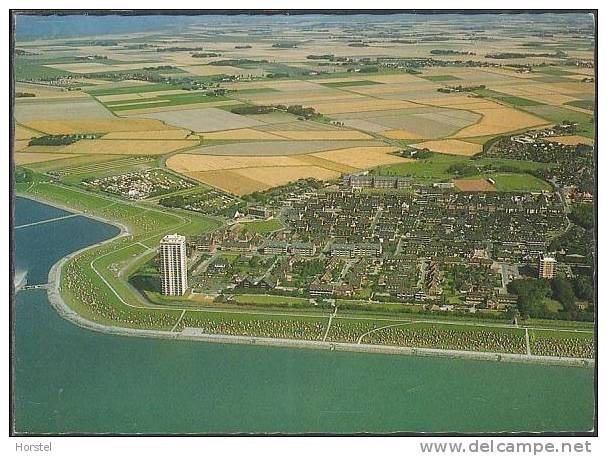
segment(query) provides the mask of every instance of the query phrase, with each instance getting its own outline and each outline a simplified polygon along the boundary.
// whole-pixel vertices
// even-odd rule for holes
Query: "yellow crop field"
[[[573,136],[556,136],[548,138],[551,141],[555,141],[567,145],[575,145],[580,144],[593,145],[595,141],[591,138],[580,136],[575,135]]]
[[[481,98],[471,95],[458,95],[448,96],[429,98],[420,97],[415,99],[416,102],[429,105],[440,107],[453,107],[469,105],[473,105],[488,102]],[[462,107],[459,109],[468,109]]]
[[[234,170],[235,174],[264,183],[272,187],[281,185],[304,178],[314,178],[320,180],[334,179],[340,176],[339,172],[334,171],[314,166],[288,166],[280,168],[280,172],[276,172],[276,169],[263,167]]]
[[[27,126],[40,131],[50,134],[92,133],[122,132],[145,131],[172,130],[173,128],[156,119],[125,119],[117,118],[115,119],[93,119],[71,120],[35,120],[27,122]]]
[[[281,137],[269,132],[255,130],[250,128],[241,128],[243,129],[226,130],[222,131],[203,133],[203,140],[274,140],[281,140],[285,139]]]
[[[497,103],[489,102],[486,102],[473,105],[451,105],[452,108],[460,108],[472,111],[482,115],[480,121],[473,125],[464,128],[452,136],[454,138],[460,138],[500,134],[525,128],[548,124],[546,121],[530,114],[524,113],[516,109],[505,107]]]
[[[388,146],[367,146],[363,147],[353,147],[322,152],[314,153],[310,155],[334,162],[344,164],[351,167],[362,169],[383,165],[407,162],[411,160],[389,154],[400,149],[398,147]]]
[[[120,115],[122,116],[151,113],[171,111],[180,111],[196,109],[217,107],[220,106],[234,106],[242,104],[241,102],[230,100],[224,100],[220,101],[199,103],[194,103],[186,105],[170,106],[162,106],[143,108],[136,108],[137,105],[133,105],[133,109],[125,109],[120,111]]]
[[[270,188],[270,185],[252,179],[233,171],[225,170],[219,171],[208,171],[187,173],[186,175],[205,184],[222,190],[235,195],[243,195],[257,191],[261,191]]]
[[[14,91],[19,92],[31,93],[35,95],[36,99],[59,98],[78,98],[87,97],[87,94],[81,91],[70,91],[63,89],[54,87],[37,85],[36,84],[20,83],[16,83]]]
[[[410,139],[421,139],[419,134],[417,134],[403,130],[389,130],[381,133],[381,134],[387,138],[394,139],[401,139],[405,140]]]
[[[195,140],[109,140],[100,139],[96,140],[82,140],[64,147],[62,151],[66,153],[83,154],[93,154],[146,155],[157,155],[171,152],[193,146],[199,143]]]
[[[342,173],[350,173],[358,171],[359,169],[345,164],[327,160],[313,155],[300,155],[296,156],[297,160],[305,164],[311,165]]]
[[[557,83],[553,83],[552,86],[559,90],[563,93],[568,94],[574,94],[574,95],[579,93],[590,94],[594,93],[594,84],[591,84],[579,82],[561,82]]]
[[[276,168],[288,166],[299,166],[303,164],[294,156],[221,156],[188,154],[178,154],[169,158],[166,163],[167,167],[177,172],[184,173],[195,171],[204,171],[247,168],[256,167],[267,167],[272,168],[275,172],[279,172]]]
[[[426,148],[432,151],[445,154],[456,155],[471,156],[481,152],[482,150],[482,145],[458,140],[448,139],[446,140],[436,140],[423,142],[413,145],[413,147],[420,149]]]
[[[104,140],[114,140],[123,139],[134,140],[138,139],[145,140],[173,140],[194,139],[198,138],[187,138],[190,134],[190,130],[170,129],[165,130],[135,131],[119,131],[107,133],[103,137]]]
[[[298,140],[368,140],[373,139],[373,137],[360,131],[352,130],[335,130],[319,131],[308,130],[304,131],[270,131],[274,134],[287,139]]]
[[[28,147],[29,140],[27,139],[23,140],[15,140],[14,143],[14,149],[15,151],[19,151],[24,149]]]
[[[33,131],[24,127],[19,125],[15,125],[14,138],[16,140],[25,140],[40,136],[40,134]]]
[[[34,163],[43,162],[61,159],[66,158],[71,158],[76,157],[79,155],[67,154],[39,153],[17,152],[14,156],[15,163],[18,165],[24,165]]]

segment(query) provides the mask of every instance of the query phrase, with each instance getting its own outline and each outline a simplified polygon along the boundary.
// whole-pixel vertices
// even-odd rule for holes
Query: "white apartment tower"
[[[555,271],[555,267],[557,262],[554,257],[544,255],[540,257],[539,264],[539,278],[552,279],[554,276]]]
[[[185,294],[187,287],[187,272],[186,249],[185,237],[177,234],[166,235],[161,241],[159,249],[160,263],[160,270],[162,289],[162,294],[167,295],[176,296]]]

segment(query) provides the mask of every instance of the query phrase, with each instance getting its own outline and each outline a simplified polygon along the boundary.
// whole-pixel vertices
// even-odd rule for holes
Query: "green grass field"
[[[272,219],[268,220],[256,221],[248,222],[244,222],[240,224],[244,232],[250,234],[266,234],[279,229],[283,227],[282,223],[277,219]]]
[[[127,110],[148,108],[153,107],[160,107],[184,105],[198,103],[204,103],[229,100],[229,98],[221,96],[212,96],[194,92],[195,93],[191,93],[172,95],[164,95],[142,101],[141,98],[108,103],[104,103],[107,108],[115,112]]]
[[[308,308],[312,307],[308,299],[304,298],[284,296],[263,295],[251,294],[238,294],[233,297],[234,301],[239,304],[246,304],[258,306],[280,307],[295,308]]]
[[[488,176],[495,181],[494,185],[497,191],[506,192],[531,192],[547,190],[551,190],[553,188],[548,183],[536,177],[529,174],[502,173],[498,174],[492,174]]]
[[[591,111],[595,109],[595,100],[593,99],[579,99],[581,100],[576,100],[565,103],[567,105],[568,105],[584,109],[591,110]]]
[[[544,104],[536,101],[510,95],[487,89],[479,89],[474,92],[481,96],[486,98],[490,98],[500,102],[508,104],[514,107],[523,106],[533,106],[542,105]]]
[[[512,174],[512,186],[519,185],[523,188],[527,187],[531,190],[544,189],[549,189],[550,185],[524,172],[544,168],[551,165],[528,161],[501,159],[476,159],[453,155],[434,153],[431,157],[410,162],[384,166],[372,170],[373,174],[411,176],[417,182],[427,183],[429,182],[448,181],[458,177],[456,174],[452,174],[449,170],[451,166],[465,164],[490,169],[499,169],[495,167],[505,166],[518,170],[521,174]],[[508,174],[496,174],[500,182],[498,191],[516,191],[509,188],[507,180],[502,177]],[[480,170],[475,173],[465,177],[483,176],[487,175]]]
[[[16,81],[22,81],[52,79],[72,75],[74,75],[66,71],[44,66],[39,62],[20,58],[15,59],[14,72]]]

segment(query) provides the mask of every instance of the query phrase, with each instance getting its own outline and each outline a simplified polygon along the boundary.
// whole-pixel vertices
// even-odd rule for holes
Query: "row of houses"
[[[376,176],[367,173],[363,174],[355,174],[343,175],[341,181],[343,187],[355,189],[369,188],[386,189],[402,189],[411,187],[412,183],[412,178],[403,176]]]

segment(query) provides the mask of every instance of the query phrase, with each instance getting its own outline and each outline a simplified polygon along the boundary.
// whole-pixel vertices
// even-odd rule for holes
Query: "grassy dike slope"
[[[87,215],[113,221],[127,228],[128,232],[108,242],[89,248],[67,261],[62,270],[60,286],[61,294],[68,305],[85,318],[96,322],[138,328],[170,329],[176,324],[181,314],[181,310],[168,307],[150,307],[119,273],[126,265],[130,269],[138,263],[147,259],[154,253],[159,241],[165,234],[174,232],[189,235],[209,230],[217,226],[218,222],[202,216],[171,213],[159,209],[122,201],[114,198],[88,193],[81,190],[47,182],[36,182],[32,184],[16,184],[16,193],[75,210]]]

